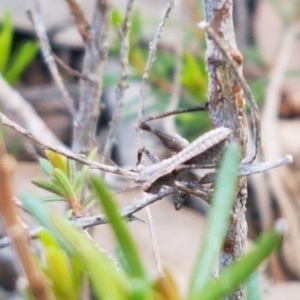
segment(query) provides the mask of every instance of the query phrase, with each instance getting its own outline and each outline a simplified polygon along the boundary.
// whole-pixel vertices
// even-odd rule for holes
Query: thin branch
[[[103,164],[88,159],[84,156],[86,155],[76,154],[64,147],[58,146],[53,146],[56,144],[46,142],[41,138],[36,137],[30,132],[24,128],[20,126],[8,118],[2,113],[0,111],[0,121],[6,126],[18,132],[35,143],[46,149],[50,150],[63,155],[70,159],[89,166],[93,169],[97,169],[108,172],[124,176],[130,178],[134,178],[136,172],[126,170],[115,166],[111,166]]]
[[[28,10],[28,15],[30,19],[33,23],[36,33],[39,39],[42,53],[47,66],[48,67],[53,79],[60,91],[63,97],[64,101],[61,102],[65,105],[72,116],[75,116],[75,111],[74,107],[73,102],[67,90],[61,77],[57,66],[55,60],[52,55],[52,52],[48,37],[47,36],[44,22],[41,13],[40,3],[38,0],[34,0],[35,8],[34,12]]]
[[[128,68],[129,46],[129,35],[131,22],[131,18],[134,0],[128,0],[126,10],[125,16],[120,35],[121,43],[121,52],[120,56],[121,64],[120,75],[120,79],[116,90],[117,106],[115,107],[110,126],[104,151],[104,156],[102,162],[105,162],[105,158],[111,156],[112,147],[115,143],[117,129],[121,119],[122,114],[122,110],[124,99],[125,91],[128,86],[127,77],[128,79]]]
[[[204,29],[207,34],[215,43],[219,50],[224,56],[224,57],[230,65],[244,92],[247,100],[248,100],[251,114],[251,121],[253,133],[254,143],[254,148],[252,152],[245,158],[243,160],[244,163],[249,163],[255,160],[260,146],[261,140],[260,120],[259,115],[259,111],[253,94],[243,75],[242,71],[237,62],[237,61],[242,59],[239,53],[234,56],[235,53],[231,53],[225,48],[221,39],[217,35],[211,26],[206,21],[202,21],[197,25],[201,28]]]
[[[87,80],[95,83],[96,79],[89,75],[84,75],[80,72],[79,71],[72,68],[68,65],[53,52],[51,52],[52,55],[55,60],[61,68],[62,68],[72,76],[79,78],[81,80]]]
[[[156,194],[149,194],[145,197],[141,199],[133,201],[132,203],[125,207],[121,209],[120,210],[120,216],[124,218],[130,218],[135,213],[139,211],[145,207],[165,197],[173,192],[173,189],[169,187],[164,187],[160,189],[160,191]],[[105,224],[109,222],[104,214],[99,214],[101,215],[90,217],[77,219],[72,221],[75,225],[85,229],[85,228],[101,224]]]
[[[83,41],[86,45],[90,45],[92,42],[92,36],[89,24],[88,23],[80,6],[76,0],[66,0],[67,3],[71,12],[74,17],[76,25],[81,36]]]
[[[120,216],[130,221],[137,220],[133,215],[147,206],[169,195],[173,192],[173,189],[168,187],[163,187],[157,194],[153,195],[150,194],[143,198],[138,200],[134,200],[132,203],[125,207],[120,209]],[[105,214],[100,214],[100,215],[89,217],[75,219],[71,221],[74,225],[83,229],[102,224],[107,224],[108,220]],[[0,239],[0,249],[11,245],[11,239],[7,237],[3,237],[5,238]],[[30,232],[30,237],[35,239],[42,228],[37,228]]]
[[[167,111],[173,111],[178,108],[181,92],[182,94],[181,76],[182,68],[182,64],[183,42],[183,33],[181,29],[182,28],[179,28],[177,33],[175,54],[176,59],[175,64],[175,69],[173,79],[171,98],[171,100],[168,108]],[[176,132],[175,119],[174,117],[170,118],[165,119],[164,126],[167,132]],[[183,8],[181,0],[180,0],[178,1],[177,2],[177,9],[175,10],[178,15],[177,18],[181,20],[182,14],[182,8]]]
[[[156,58],[156,54],[158,43],[162,35],[166,21],[172,8],[174,7],[174,1],[170,1],[167,5],[167,6],[162,16],[153,40],[150,44],[149,47],[149,52],[148,57],[143,75],[141,88],[140,91],[140,101],[138,113],[138,121],[141,121],[143,117],[144,108],[148,82],[148,80],[151,68]],[[139,153],[142,148],[142,133],[141,129],[137,128],[137,144],[138,151]]]

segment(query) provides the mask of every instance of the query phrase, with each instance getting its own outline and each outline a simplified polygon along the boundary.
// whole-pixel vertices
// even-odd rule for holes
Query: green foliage
[[[15,84],[26,69],[31,61],[34,59],[38,51],[39,47],[37,42],[26,41],[20,44],[16,51],[12,52],[12,44],[14,31],[13,26],[13,21],[11,13],[6,13],[4,17],[3,23],[0,32],[0,53],[1,51],[0,60],[0,71],[3,75],[6,80],[11,84]]]
[[[100,200],[106,214],[119,243],[127,263],[129,274],[133,277],[141,278],[145,280],[147,278],[146,273],[142,265],[137,249],[126,224],[124,220],[120,218],[117,205],[116,205],[112,195],[103,182],[98,178],[93,177],[91,181],[95,191],[98,199]]]
[[[24,206],[38,221],[45,228],[38,236],[42,243],[45,251],[45,260],[38,262],[51,281],[56,299],[80,299],[80,293],[85,274],[88,276],[96,299],[131,299],[177,300],[182,299],[172,275],[164,268],[164,278],[151,279],[147,272],[138,252],[136,244],[124,219],[119,214],[119,210],[111,193],[103,182],[99,178],[93,177],[91,182],[95,195],[107,216],[109,223],[118,243],[123,263],[116,266],[82,231],[75,227],[63,217],[53,212],[43,201],[29,194],[23,195]],[[212,200],[212,206],[209,212],[207,225],[199,254],[195,264],[187,299],[192,300],[198,299],[215,300],[220,299],[231,293],[241,284],[245,282],[258,266],[278,245],[282,238],[282,233],[274,229],[262,236],[252,250],[237,262],[228,268],[216,279],[210,277],[218,257],[225,235],[236,190],[237,178],[237,170],[240,159],[239,147],[235,144],[231,144],[226,151],[218,173]],[[47,174],[53,177],[52,184],[58,189],[62,190],[66,194],[70,192],[62,188],[61,183],[56,174],[57,172],[64,177],[63,181],[67,179],[75,194],[87,179],[87,171],[85,167],[73,177],[69,161],[59,155],[48,151],[47,156],[49,161],[41,160],[42,167]]]
[[[195,268],[190,290],[190,298],[201,299],[196,297],[209,280],[215,263],[220,252],[227,229],[230,215],[235,195],[235,189],[237,181],[237,171],[240,159],[239,148],[237,144],[232,144],[228,149],[226,153],[216,180],[215,189],[212,199],[212,207],[209,213],[206,229],[201,250]],[[228,188],[228,186],[232,187],[234,188]]]
[[[151,92],[156,100],[151,107],[146,107],[146,113],[155,113],[167,110],[169,105],[173,87],[174,75],[177,60],[175,52],[162,46],[157,48],[155,61],[149,75],[149,82],[151,85]],[[192,105],[199,105],[205,102],[207,86],[208,81],[205,66],[204,56],[195,57],[190,51],[184,49],[184,53],[182,57],[182,70],[180,75],[181,79],[182,92],[180,96],[180,107],[186,107]],[[131,28],[129,36],[130,47],[129,48],[129,64],[133,71],[130,75],[132,80],[140,80],[144,72],[149,51],[149,45],[145,41],[144,32],[146,32],[145,27],[147,20],[141,18],[140,12],[134,9],[131,21]],[[201,118],[196,113],[191,113],[177,116],[176,120],[180,133],[184,135],[188,139],[192,140],[209,128],[209,118],[202,113]],[[112,26],[116,29],[117,33],[111,50],[111,54],[119,57],[120,41],[118,32],[123,19],[123,17],[119,10],[113,8],[112,17]],[[188,49],[188,44],[195,42],[194,28],[186,28],[184,32],[185,45]],[[196,121],[197,121],[198,127],[192,126]],[[199,44],[203,44],[203,40],[198,40]],[[175,22],[172,26],[178,26]],[[192,39],[188,38],[192,35]]]
[[[42,169],[49,178],[50,180],[35,179],[31,180],[33,184],[54,194],[54,197],[45,197],[44,202],[55,201],[66,201],[72,206],[72,213],[80,217],[82,208],[80,204],[80,201],[89,170],[89,166],[84,165],[80,171],[76,171],[75,162],[67,159],[64,156],[52,151],[46,151],[46,153],[48,160],[44,159],[40,159],[39,162]],[[87,200],[84,206],[94,199],[94,193],[91,193],[87,198]],[[88,157],[91,159],[95,157],[97,149],[93,149]]]

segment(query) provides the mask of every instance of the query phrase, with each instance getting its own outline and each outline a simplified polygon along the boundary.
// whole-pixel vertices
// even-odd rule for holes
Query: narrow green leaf
[[[75,252],[78,253],[83,262],[91,281],[97,299],[110,300],[112,299],[117,300],[122,300],[128,298],[129,290],[129,284],[123,275],[104,254],[99,251],[89,239],[76,229],[59,215],[51,214],[50,218],[52,225],[66,242],[70,245]]]
[[[12,44],[13,32],[13,25],[12,14],[8,12],[4,15],[4,19],[0,33],[0,47],[1,51],[0,60],[0,72],[4,72],[8,63],[10,56]]]
[[[80,197],[80,193],[82,188],[83,187],[89,171],[90,170],[89,166],[85,165],[84,165],[81,171],[76,173],[75,180],[75,191],[78,196],[79,197]],[[94,148],[87,157],[91,160],[96,156],[98,149],[96,148]]]
[[[69,160],[67,160],[68,172],[68,177],[70,182],[73,187],[75,186],[76,180],[76,164],[74,160],[67,159]]]
[[[263,235],[258,241],[255,247],[247,254],[239,260],[225,270],[223,272],[218,279],[210,281],[202,290],[202,291],[190,299],[213,300],[221,299],[232,292],[251,275],[252,272],[254,272],[261,262],[269,256],[274,249],[279,245],[282,240],[283,234],[283,228],[279,228],[277,229],[273,229]]]
[[[53,171],[53,168],[51,164],[48,160],[43,158],[39,158],[39,163],[42,169],[46,175],[51,176]]]
[[[45,153],[53,168],[56,168],[60,170],[67,176],[68,176],[68,166],[66,157],[60,154],[50,150],[46,150]]]
[[[125,277],[105,255],[97,249],[95,245],[84,234],[74,227],[62,217],[56,213],[51,211],[51,209],[34,196],[28,193],[21,196],[25,206],[29,211],[39,222],[43,226],[50,231],[50,232],[67,251],[72,254],[77,254],[79,259],[81,260],[90,278],[97,299],[108,300],[123,300],[127,298],[130,292],[130,287],[129,283]]]
[[[66,198],[72,202],[77,200],[77,197],[75,192],[70,181],[67,176],[62,170],[55,168],[53,171],[53,176],[59,185],[60,188],[64,191]]]
[[[43,197],[42,200],[42,201],[46,203],[49,202],[64,202],[67,200],[63,197],[57,196],[51,196],[47,197]]]
[[[203,288],[210,278],[213,267],[218,257],[227,229],[231,210],[234,199],[237,180],[237,171],[240,158],[239,146],[235,143],[231,143],[226,150],[218,172],[212,199],[212,205],[209,212],[206,228],[200,252],[195,266],[189,293],[189,299],[202,299],[197,296]]]
[[[74,294],[75,291],[73,275],[73,270],[67,255],[65,251],[59,247],[47,246],[49,247],[45,247],[45,257],[47,265],[46,267],[46,271],[48,275],[52,281],[52,288],[57,300],[79,299],[79,295]]]
[[[85,207],[95,199],[96,197],[94,192],[91,192],[89,196],[87,197],[82,205],[82,207]]]
[[[59,248],[59,244],[56,239],[52,236],[48,230],[44,229],[37,234],[37,235],[39,239],[45,247],[55,247]]]
[[[82,287],[82,282],[84,266],[83,262],[79,256],[80,255],[71,255],[70,260],[71,258],[71,264],[73,268],[73,283],[75,295],[80,295]],[[77,297],[77,299],[80,299],[80,297]]]
[[[49,205],[46,204],[42,202],[40,198],[30,193],[23,193],[21,196],[23,204],[33,217],[38,220],[38,222],[48,230],[53,235],[55,239],[59,241],[65,248],[66,249],[71,252],[71,249],[67,243],[61,237],[53,226],[49,219],[50,210],[49,209]]]
[[[13,85],[17,82],[22,74],[35,57],[37,53],[39,48],[39,43],[35,42],[28,41],[23,44],[22,44],[14,55],[11,63],[7,69],[4,74],[4,76],[9,83]]]
[[[146,280],[147,276],[141,261],[137,248],[129,230],[127,225],[124,220],[120,217],[119,213],[118,208],[114,200],[112,195],[104,183],[99,178],[93,177],[91,179],[92,185],[100,201],[109,220],[115,235],[123,252],[128,265],[129,270],[129,274],[134,277],[142,278]]]
[[[60,196],[65,197],[65,191],[58,186],[52,183],[53,182],[46,181],[39,179],[33,179],[31,182],[35,185],[43,189],[51,192]]]

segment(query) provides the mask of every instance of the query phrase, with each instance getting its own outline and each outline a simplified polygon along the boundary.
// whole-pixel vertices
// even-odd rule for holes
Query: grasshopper
[[[224,127],[220,127],[212,130],[199,137],[190,144],[187,140],[176,134],[167,133],[149,125],[147,122],[177,113],[183,113],[191,111],[198,111],[207,109],[208,103],[203,106],[189,109],[175,111],[166,113],[153,117],[144,118],[138,125],[140,129],[151,132],[156,135],[167,148],[176,153],[174,155],[161,161],[152,155],[144,148],[139,151],[138,156],[138,162],[141,162],[142,152],[146,154],[154,164],[146,167],[139,165],[137,170],[138,172],[134,179],[136,183],[141,184],[143,190],[148,193],[155,194],[159,192],[162,186],[168,186],[173,188],[174,204],[177,210],[181,208],[184,203],[192,194],[208,201],[212,189],[205,186],[214,182],[216,171],[210,172],[201,177],[190,171],[194,168],[209,169],[217,167],[224,147],[231,136],[231,130]],[[272,162],[268,163],[247,164],[241,163],[239,170],[239,176],[245,176],[264,171],[277,167],[281,165],[290,163],[292,160],[291,156],[287,155],[282,158]]]
[[[154,164],[146,167],[139,166],[135,182],[141,184],[144,191],[154,194],[158,192],[163,185],[172,187],[173,191],[175,208],[178,210],[190,196],[191,193],[206,199],[209,189],[205,188],[201,183],[200,178],[189,170],[189,166],[200,166],[202,169],[213,168],[218,164],[220,158],[220,154],[226,142],[231,134],[231,130],[224,127],[214,129],[206,133],[198,138],[190,144],[187,140],[176,134],[170,134],[157,129],[148,124],[149,121],[171,115],[177,113],[182,113],[190,111],[203,110],[207,109],[207,103],[203,106],[189,109],[175,111],[159,115],[159,116],[145,118],[138,125],[140,129],[148,131],[156,135],[166,147],[176,153],[172,156],[164,160],[160,161],[154,157],[145,149],[141,149],[138,155],[138,161],[140,161],[143,152],[151,159]]]

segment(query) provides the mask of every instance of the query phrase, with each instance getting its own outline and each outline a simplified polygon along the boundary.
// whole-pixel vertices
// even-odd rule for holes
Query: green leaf
[[[87,197],[82,205],[84,207],[85,207],[95,199],[96,197],[94,192],[91,192],[89,196]]]
[[[64,197],[66,197],[65,192],[62,188],[52,183],[53,182],[46,181],[39,179],[33,179],[31,182],[35,185],[43,189],[58,195]]]
[[[282,240],[283,236],[283,228],[279,228],[277,229],[273,229],[266,233],[261,236],[256,245],[252,250],[238,261],[223,271],[219,278],[215,280],[211,280],[194,298],[189,298],[191,299],[212,300],[221,299],[232,292],[242,283],[257,269],[261,262],[269,256],[274,249],[276,249]],[[283,220],[281,220],[276,224],[281,226],[279,223]]]
[[[218,257],[227,229],[235,194],[240,157],[239,146],[235,143],[231,143],[226,150],[225,154],[218,172],[212,199],[212,206],[209,212],[206,228],[200,252],[195,266],[189,293],[189,299],[202,299],[198,295],[210,278],[213,267]]]
[[[57,231],[52,225],[52,224],[49,219],[49,206],[42,202],[40,198],[30,193],[23,193],[21,196],[23,203],[26,208],[34,218],[38,220],[38,222],[48,230],[49,230],[56,240],[58,240],[60,244],[64,244],[63,245],[67,250],[71,252],[71,249],[65,241],[61,237],[57,232]]]
[[[68,165],[66,157],[60,154],[50,150],[46,150],[45,152],[48,159],[53,167],[54,168],[56,168],[60,170],[67,176],[68,176]]]
[[[109,300],[113,299],[118,300],[122,300],[128,298],[129,288],[129,284],[123,275],[104,254],[100,252],[90,240],[60,216],[52,213],[49,217],[53,226],[61,236],[79,256],[82,260],[89,276],[95,293],[98,299]]]
[[[74,160],[69,159],[67,160],[68,172],[68,177],[72,186],[74,187],[76,183],[76,164]],[[76,189],[74,189],[75,191],[76,193]]]
[[[61,190],[62,189],[64,192],[65,197],[71,202],[77,201],[77,197],[75,192],[69,179],[65,173],[61,170],[56,168],[53,171],[53,178],[57,181],[57,185],[58,183]]]
[[[16,83],[22,74],[28,66],[36,56],[37,52],[38,52],[39,46],[38,42],[34,42],[28,41],[21,45],[17,51],[13,56],[12,62],[4,73],[4,76],[8,82],[12,85]]]
[[[71,264],[73,268],[73,283],[75,295],[80,295],[82,286],[82,282],[84,265],[82,259],[77,255],[71,255],[70,260],[71,260]],[[80,297],[77,297],[77,299],[80,299]]]
[[[0,34],[0,47],[1,51],[0,60],[0,72],[4,72],[8,63],[10,57],[12,44],[13,34],[13,23],[12,14],[8,12],[5,15]]]
[[[111,14],[111,18],[112,26],[116,28],[117,27],[121,26],[123,22],[123,18],[122,14],[119,9],[118,10],[115,6],[112,10]]]
[[[78,259],[80,259],[91,281],[96,298],[104,300],[123,300],[128,298],[131,289],[129,283],[122,272],[119,271],[115,266],[103,253],[99,251],[91,240],[80,231],[73,226],[61,216],[54,212],[47,206],[34,196],[30,194],[23,194],[22,198],[25,206],[29,211],[40,223],[43,226],[50,231],[50,232],[67,251],[73,255],[77,254]],[[76,267],[80,269],[80,264]]]
[[[45,229],[42,229],[37,235],[39,239],[43,244],[46,247],[55,247],[59,248],[59,244],[56,240],[50,233],[50,232]]]
[[[103,182],[99,178],[93,177],[91,179],[92,185],[101,203],[108,218],[112,228],[126,259],[129,270],[129,274],[133,277],[141,278],[145,280],[147,279],[147,275],[142,264],[137,248],[129,230],[127,225],[124,220],[120,217],[119,213],[118,208],[114,200],[112,195]]]
[[[79,295],[74,294],[75,291],[73,275],[73,270],[69,259],[65,251],[59,247],[47,246],[49,247],[45,247],[45,257],[47,265],[46,267],[46,271],[48,275],[52,281],[52,288],[57,300],[79,299]]]
[[[47,196],[49,197],[44,197],[43,196],[42,201],[46,203],[49,202],[64,202],[67,200],[63,197],[57,196]]]
[[[39,158],[39,163],[42,169],[46,175],[51,176],[53,171],[53,168],[51,164],[48,160],[43,158]]]
[[[83,187],[89,171],[90,170],[89,166],[85,165],[84,165],[81,171],[76,173],[75,180],[75,191],[78,196],[79,198],[81,190]],[[96,156],[98,148],[94,148],[87,157],[91,160]]]

